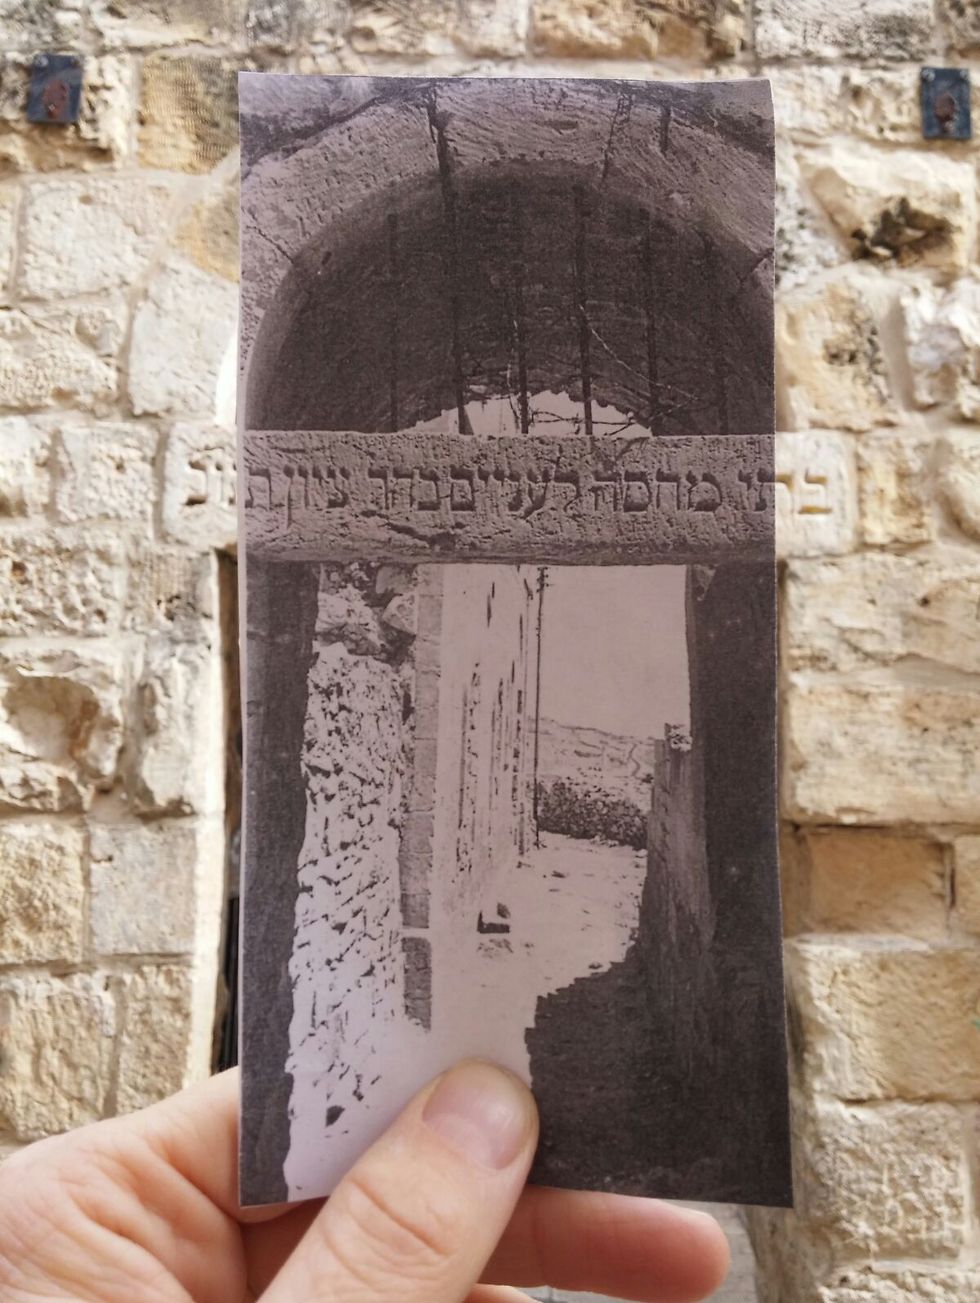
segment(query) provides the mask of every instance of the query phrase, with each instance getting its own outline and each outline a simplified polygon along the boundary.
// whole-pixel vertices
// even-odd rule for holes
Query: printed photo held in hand
[[[0,1170],[0,1295],[6,1303],[172,1303],[382,1303],[530,1303],[515,1285],[597,1290],[651,1303],[692,1303],[716,1289],[727,1268],[728,1250],[718,1225],[704,1214],[628,1197],[524,1187],[538,1132],[534,1100],[521,1082],[487,1063],[465,1062],[426,1087],[338,1185],[329,1202],[242,1210],[237,1197],[237,1072],[225,1074],[143,1111],[37,1143],[7,1160]]]
[[[689,84],[501,79],[431,80],[242,74],[241,485],[245,710],[242,977],[242,1200],[256,1204],[324,1196],[426,1081],[462,1057],[493,1059],[534,1089],[542,1135],[530,1178],[543,1186],[778,1206],[791,1201],[775,807],[775,506],[772,308],[773,182],[771,95],[764,81]]]

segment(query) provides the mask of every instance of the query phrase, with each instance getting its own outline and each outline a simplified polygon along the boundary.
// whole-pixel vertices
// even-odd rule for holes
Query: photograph
[[[791,1203],[775,800],[776,739],[771,110],[765,85],[291,77],[245,74],[241,80],[244,163],[240,499],[244,526],[245,742],[244,772],[241,1182],[247,1204],[322,1196],[430,1077],[468,1055],[494,1060],[532,1085],[543,1123],[532,1179],[540,1184],[780,1206]]]

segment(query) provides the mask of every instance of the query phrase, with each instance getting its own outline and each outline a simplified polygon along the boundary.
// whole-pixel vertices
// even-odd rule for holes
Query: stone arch
[[[770,127],[747,95],[740,100],[742,117],[711,112],[711,95],[638,83],[565,85],[518,81],[494,96],[492,136],[480,111],[492,82],[434,83],[419,80],[366,100],[330,129],[329,162],[317,134],[261,158],[243,181],[244,260],[243,347],[245,417],[247,428],[392,430],[431,418],[481,395],[558,390],[613,406],[659,434],[747,432],[769,397],[770,296],[746,291],[771,274],[771,217],[765,201]],[[720,220],[717,192],[727,173],[739,198],[730,223]]]

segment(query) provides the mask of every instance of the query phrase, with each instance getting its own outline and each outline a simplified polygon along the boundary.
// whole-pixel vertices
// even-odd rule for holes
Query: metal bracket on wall
[[[971,138],[970,70],[962,68],[947,68],[925,67],[920,72],[922,123],[922,134],[925,139],[967,140]]]
[[[39,54],[33,59],[27,109],[27,117],[30,122],[62,125],[76,123],[80,115],[82,80],[82,61],[77,55]]]

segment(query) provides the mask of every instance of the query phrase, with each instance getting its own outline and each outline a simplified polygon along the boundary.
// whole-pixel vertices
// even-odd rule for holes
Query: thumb
[[[404,1303],[459,1303],[475,1284],[506,1227],[525,1181],[537,1141],[537,1114],[531,1094],[518,1079],[486,1062],[470,1061],[453,1068],[424,1090],[343,1179],[263,1296],[264,1303],[373,1303],[388,1298]]]

